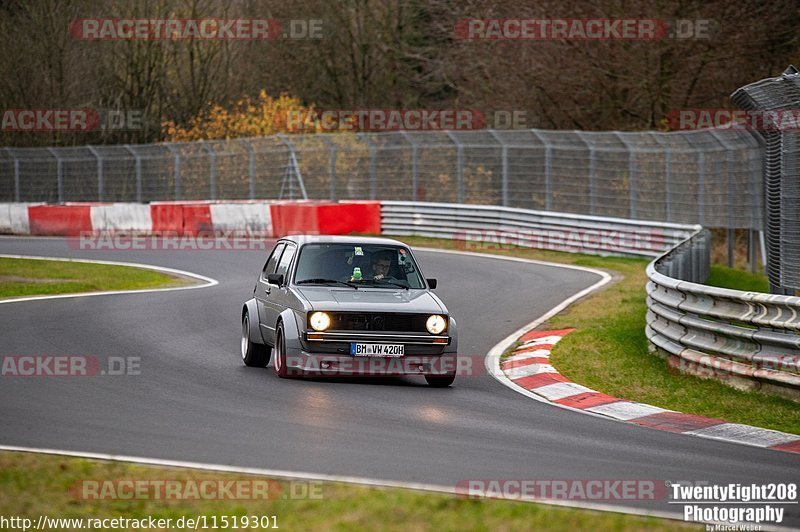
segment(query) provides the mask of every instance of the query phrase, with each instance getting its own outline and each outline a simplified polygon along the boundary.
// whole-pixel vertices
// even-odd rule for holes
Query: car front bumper
[[[286,364],[288,375],[301,376],[391,376],[414,375],[449,375],[456,374],[458,361],[456,353],[448,353],[433,355],[408,355],[395,357],[357,356],[337,354],[311,353],[301,350],[286,354]]]

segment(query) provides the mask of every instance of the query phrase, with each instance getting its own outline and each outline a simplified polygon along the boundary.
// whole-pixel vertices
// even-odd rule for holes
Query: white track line
[[[383,488],[396,488],[459,495],[455,486],[385,480],[359,477],[301,472],[194,462],[110,454],[15,446],[0,445],[0,451],[23,452],[74,457],[79,458],[134,463],[162,467],[185,468],[201,470],[301,480],[314,480],[330,482],[338,482]],[[563,500],[535,499],[526,498],[522,499],[508,499],[571,508],[612,512],[677,520],[682,520],[682,514],[676,511],[666,512],[624,507],[614,505],[578,502]]]
[[[523,335],[527,332],[534,329],[578,300],[600,289],[612,280],[612,276],[601,270],[586,267],[541,261],[516,257],[507,257],[490,254],[428,248],[414,248],[415,250],[430,252],[450,253],[527,263],[583,271],[598,275],[601,279],[592,285],[566,299],[544,314],[515,331],[492,347],[485,358],[485,367],[492,376],[502,384],[514,391],[545,404],[608,420],[611,418],[591,412],[551,402],[516,384],[506,376],[500,366],[500,356]]]
[[[35,256],[6,254],[0,254],[0,258],[58,261],[133,267],[201,280],[204,284],[195,284],[186,286],[146,289],[87,292],[83,293],[35,296],[0,299],[0,304],[14,303],[40,300],[99,296],[164,292],[212,287],[219,284],[217,280],[206,276],[182,270],[146,264],[88,259]]]

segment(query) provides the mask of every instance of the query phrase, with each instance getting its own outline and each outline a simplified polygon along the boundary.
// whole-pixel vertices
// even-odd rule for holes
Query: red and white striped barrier
[[[0,233],[26,235],[75,236],[100,233],[178,234],[183,235],[235,232],[275,237],[291,234],[341,234],[358,233],[381,234],[380,202],[364,201],[341,203],[319,202],[282,202],[260,201],[224,202],[190,201],[185,202],[156,202],[149,204],[125,203],[71,203],[55,205],[14,203],[0,203]]]
[[[654,429],[790,452],[800,453],[800,436],[736,423],[728,423],[723,420],[672,411],[658,407],[617,398],[588,388],[570,381],[550,364],[550,352],[555,344],[574,329],[548,331],[531,331],[522,336],[512,355],[500,362],[503,373],[515,385],[534,393],[542,399],[561,406],[588,412]]]

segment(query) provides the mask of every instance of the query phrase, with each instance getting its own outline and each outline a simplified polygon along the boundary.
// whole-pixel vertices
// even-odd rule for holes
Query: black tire
[[[249,316],[246,312],[242,319],[241,355],[244,365],[251,367],[266,367],[271,357],[271,348],[263,344],[256,343],[251,341],[249,335]]]
[[[447,387],[451,385],[454,381],[456,377],[455,372],[454,374],[440,375],[425,375],[425,379],[429,386],[438,388]]]
[[[273,360],[273,368],[277,376],[281,378],[288,378],[288,372],[286,359],[285,338],[284,328],[281,321],[276,328],[275,347],[275,356]]]

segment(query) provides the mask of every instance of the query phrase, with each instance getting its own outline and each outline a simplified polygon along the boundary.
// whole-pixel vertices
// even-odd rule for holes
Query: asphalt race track
[[[716,483],[753,483],[796,482],[800,477],[799,455],[656,431],[544,405],[506,388],[480,368],[480,376],[459,377],[451,389],[432,389],[419,378],[336,381],[280,380],[267,369],[245,368],[239,354],[240,307],[250,294],[266,253],[249,251],[80,251],[69,248],[63,239],[0,239],[0,253],[89,258],[145,263],[182,269],[216,278],[221,284],[199,290],[33,301],[0,305],[0,355],[76,355],[141,357],[141,375],[90,377],[0,377],[0,444],[128,455],[453,486],[464,479],[620,479],[695,480]],[[425,276],[439,278],[439,293],[459,322],[460,353],[483,356],[500,340],[598,279],[595,274],[553,267],[448,254],[417,252]],[[662,500],[611,504],[648,507],[662,512],[680,510]],[[784,525],[800,526],[800,508],[786,505]]]

